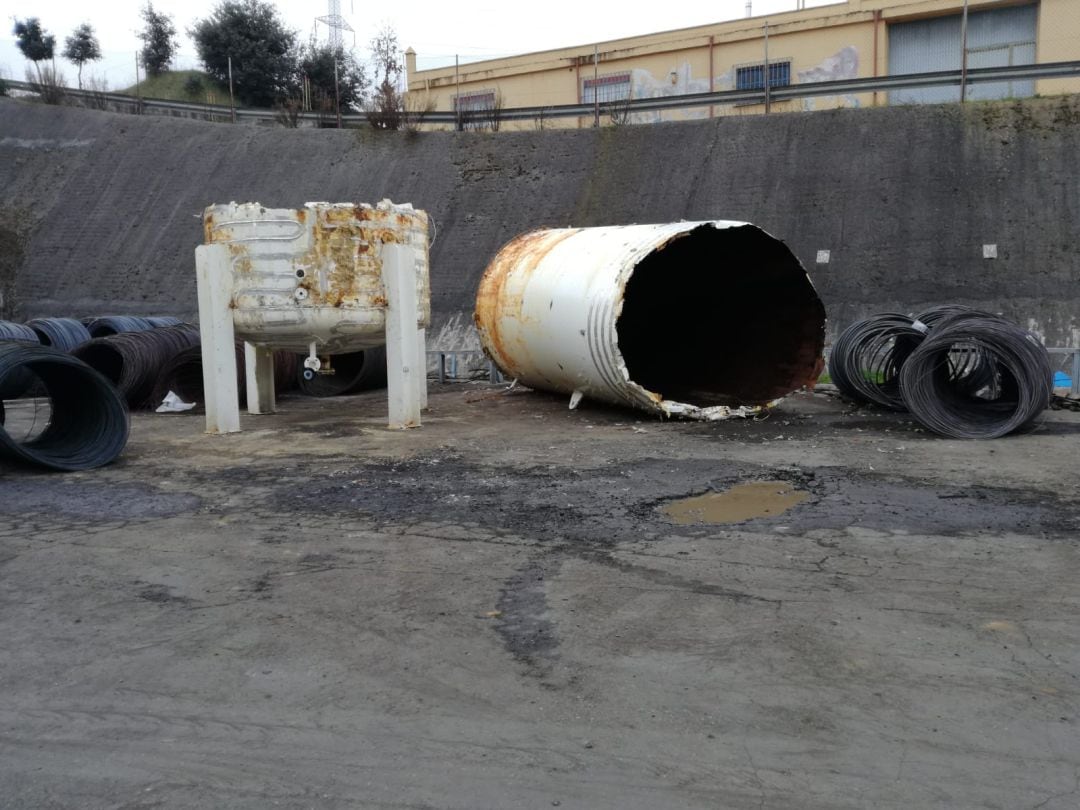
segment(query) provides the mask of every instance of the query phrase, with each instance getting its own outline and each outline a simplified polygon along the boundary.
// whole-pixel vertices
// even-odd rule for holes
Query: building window
[[[765,86],[765,64],[759,64],[736,67],[736,90],[763,90]],[[768,66],[769,87],[787,86],[791,84],[790,60],[770,62]]]
[[[453,110],[458,114],[462,129],[483,129],[488,127],[496,113],[496,90],[481,90],[454,96],[453,101]]]
[[[629,99],[631,94],[630,72],[621,73],[609,74],[583,80],[581,103],[585,104],[596,103],[605,103]]]

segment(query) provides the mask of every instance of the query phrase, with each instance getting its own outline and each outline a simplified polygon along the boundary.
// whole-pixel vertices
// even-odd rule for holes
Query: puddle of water
[[[737,485],[723,492],[705,494],[672,502],[663,507],[663,512],[675,523],[680,525],[737,523],[755,518],[777,516],[809,498],[809,493],[796,489],[791,483],[784,481],[756,481]]]

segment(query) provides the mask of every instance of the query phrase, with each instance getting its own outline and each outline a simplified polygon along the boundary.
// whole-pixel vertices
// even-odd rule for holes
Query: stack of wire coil
[[[111,315],[83,319],[83,323],[94,338],[129,332],[147,331],[157,328],[180,325],[184,322],[172,316],[151,316]]]
[[[29,321],[25,324],[35,333],[41,345],[50,346],[59,350],[69,352],[77,346],[90,340],[92,336],[86,326],[79,320],[72,318],[40,318]]]
[[[200,341],[199,329],[189,323],[140,331],[125,332],[94,339],[76,348],[73,354],[101,373],[115,384],[132,409],[148,407],[152,402],[152,397],[159,372],[175,355],[187,348],[198,345]]]
[[[905,407],[900,391],[900,371],[905,361],[923,338],[924,332],[916,327],[912,318],[901,314],[883,313],[854,323],[842,332],[833,345],[828,364],[829,376],[842,394],[854,401],[872,403],[888,409],[902,411]]]
[[[967,439],[996,438],[1027,428],[1048,407],[1053,397],[1053,372],[1047,350],[1033,334],[1013,323],[987,313],[967,312],[944,318],[911,354],[901,371],[901,390],[908,409],[926,428],[945,436]]]
[[[997,438],[1028,427],[1052,400],[1052,369],[1046,349],[1032,333],[996,315],[952,305],[927,310],[914,318],[887,312],[851,324],[836,340],[829,358],[829,374],[842,395],[854,401],[870,403],[894,410],[907,410],[927,429],[951,438]]]
[[[0,401],[0,455],[19,462],[52,470],[69,471],[93,469],[109,463],[116,459],[125,447],[129,433],[128,411],[122,397],[108,380],[72,355],[54,348],[17,341],[2,341],[0,345],[0,388],[13,376],[29,375],[34,381],[35,397],[24,410],[30,418],[29,428],[17,424]],[[38,399],[47,400],[47,416],[40,418]]]
[[[4,399],[15,399],[27,393],[34,381],[33,375],[25,370],[13,370],[0,381],[0,406]],[[34,345],[39,344],[39,339],[36,332],[27,325],[9,321],[0,320],[0,346],[13,342]]]
[[[174,355],[162,368],[157,378],[153,401],[160,401],[171,391],[186,403],[204,403],[204,382],[201,345],[194,345]],[[298,355],[292,352],[279,350],[274,352],[274,393],[279,394],[296,387]],[[246,403],[246,379],[244,342],[235,341],[235,350],[239,403],[242,407]]]
[[[35,331],[27,325],[9,321],[0,320],[0,341],[20,341],[34,343],[39,343],[38,337]]]

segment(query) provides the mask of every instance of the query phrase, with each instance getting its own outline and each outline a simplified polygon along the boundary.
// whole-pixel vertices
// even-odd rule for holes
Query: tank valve
[[[309,355],[305,359],[303,365],[305,370],[304,377],[308,380],[313,379],[314,375],[321,369],[322,363],[317,354],[317,344],[313,342],[309,344]],[[308,376],[308,371],[312,372],[312,376]]]

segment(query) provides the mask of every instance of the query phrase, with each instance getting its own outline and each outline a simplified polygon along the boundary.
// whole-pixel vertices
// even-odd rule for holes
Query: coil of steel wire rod
[[[907,358],[900,375],[902,398],[909,411],[926,428],[946,437],[972,439],[997,438],[1027,427],[1049,406],[1053,396],[1053,373],[1047,350],[1034,335],[1015,324],[987,313],[969,312],[955,315],[939,322],[926,338]],[[969,365],[971,356],[980,357],[978,363],[994,372],[979,389],[973,390],[971,381],[957,374],[956,368]]]
[[[921,323],[927,327],[932,328],[943,320],[956,315],[976,312],[976,310],[963,305],[949,304],[944,305],[940,305],[929,308],[917,314],[914,318],[916,322]]]
[[[899,374],[906,358],[923,339],[925,332],[917,327],[909,316],[892,313],[884,313],[855,322],[845,329],[833,344],[828,363],[828,372],[832,381],[843,395],[855,401],[872,403],[894,410],[905,410],[899,387]]]
[[[957,389],[972,394],[992,383],[996,373],[993,360],[972,349],[967,351],[950,353],[951,374]],[[998,316],[965,306],[949,304],[933,307],[918,314],[915,320],[932,329],[943,321],[958,317],[977,317],[994,318]]]
[[[24,341],[36,344],[40,343],[38,335],[32,328],[27,325],[9,321],[0,320],[0,340],[15,340]]]
[[[34,378],[29,372],[20,371],[9,374],[4,382],[0,382],[0,400],[16,398],[26,393],[34,382]],[[0,342],[17,341],[27,344],[36,345],[40,343],[37,333],[29,327],[19,323],[0,320]]]
[[[204,380],[202,366],[201,345],[196,345],[183,350],[166,363],[158,375],[151,402],[158,403],[171,391],[186,402],[204,404]],[[296,387],[298,357],[295,353],[287,351],[274,351],[274,383],[275,393],[280,394]],[[235,347],[239,401],[241,406],[246,405],[246,381],[244,343],[236,340]]]
[[[118,315],[116,316],[104,316],[86,319],[83,322],[93,338],[130,332],[146,331],[155,328],[146,317]]]
[[[89,331],[79,320],[72,318],[39,318],[27,322],[26,326],[33,330],[42,345],[49,346],[64,351],[70,351],[77,346],[91,339]]]
[[[94,339],[76,348],[73,354],[101,373],[115,384],[132,409],[143,408],[150,404],[158,374],[162,367],[181,351],[199,343],[199,329],[191,325],[180,325],[135,332],[125,332]]]
[[[146,321],[150,323],[153,328],[158,328],[168,326],[173,326],[180,325],[184,322],[174,316],[150,316],[145,318]]]
[[[305,378],[301,364],[299,368],[298,383],[301,391],[311,396],[324,397],[343,395],[383,387],[387,385],[386,356],[385,345],[363,351],[332,356],[330,362],[333,374],[315,374],[311,380]]]
[[[48,415],[41,430],[23,432],[18,424],[18,407],[38,408],[37,400],[26,399],[9,402],[9,414],[0,409],[0,454],[14,460],[54,470],[68,471],[92,469],[112,462],[125,448],[129,432],[128,412],[122,397],[108,380],[72,355],[50,347],[11,342],[0,344],[0,385],[11,374],[29,373],[40,383],[43,399],[48,399]]]

